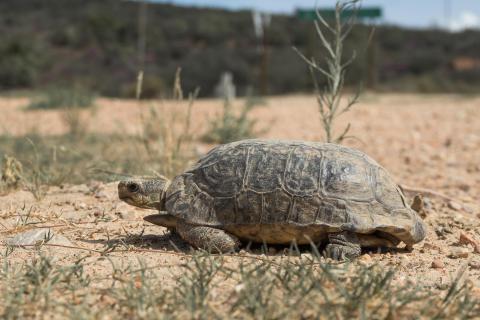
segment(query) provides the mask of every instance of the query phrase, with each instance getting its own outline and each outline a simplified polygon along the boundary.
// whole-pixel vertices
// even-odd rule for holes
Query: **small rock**
[[[98,217],[96,218],[104,216],[104,213],[106,212],[99,210],[95,210],[93,213],[94,217]],[[121,212],[118,212],[118,214],[122,215],[121,214]],[[117,216],[117,212],[115,213]]]
[[[425,249],[435,250],[439,250],[440,249],[438,245],[427,242],[424,242],[423,247]]]
[[[445,266],[444,262],[440,260],[436,259],[437,260],[432,261],[431,267],[435,269],[443,269]]]
[[[450,258],[456,259],[463,258],[467,258],[469,255],[470,251],[466,248],[455,247],[457,248],[451,248],[450,252],[448,256]]]
[[[100,199],[105,199],[107,198],[107,194],[106,193],[102,191],[99,191],[95,193],[94,196],[95,198]]]
[[[478,261],[470,261],[468,265],[469,265],[470,268],[476,270],[480,270],[480,262]]]
[[[459,238],[459,244],[470,244],[473,246],[475,254],[476,253],[480,253],[480,245],[473,237],[468,234],[464,232],[461,232]]]
[[[462,209],[463,208],[461,204],[458,203],[453,201],[449,201],[448,203],[448,207],[453,210],[458,211]]]
[[[18,234],[12,238],[11,238],[6,241],[7,244],[13,246],[27,246],[38,245],[44,243],[60,245],[70,246],[74,245],[67,238],[59,234],[55,234],[52,229],[44,228],[39,229],[35,229],[31,230]]]
[[[234,291],[237,293],[239,293],[245,289],[245,285],[242,283],[240,284],[239,284],[234,287]]]
[[[132,220],[134,220],[136,218],[136,214],[135,211],[128,210],[130,211],[126,211],[118,212],[120,211],[115,212],[115,215],[121,219]]]
[[[75,207],[75,210],[81,210],[79,209],[83,210],[87,209],[87,205],[84,203],[76,203],[74,207]]]
[[[367,254],[362,255],[357,259],[361,262],[365,262],[363,263],[370,262],[372,259],[371,255],[367,253]]]
[[[435,229],[436,236],[437,235],[440,239],[444,239],[446,238],[446,234],[451,234],[453,233],[452,229],[448,226],[442,227],[440,226]]]
[[[91,180],[87,185],[87,186],[91,192],[96,192],[102,188],[103,188],[104,184],[102,182],[95,180]]]
[[[470,214],[473,214],[474,213],[474,209],[472,207],[465,205],[463,207],[464,211]]]
[[[426,218],[427,214],[427,211],[425,207],[424,200],[423,196],[420,194],[418,194],[414,197],[413,202],[411,205],[411,208],[419,214],[421,218]]]
[[[448,148],[449,147],[452,145],[452,140],[451,138],[447,138],[444,143],[444,146]]]
[[[65,246],[73,246],[73,244],[69,239],[64,236],[59,234],[55,234],[48,242],[48,244],[62,245]]]

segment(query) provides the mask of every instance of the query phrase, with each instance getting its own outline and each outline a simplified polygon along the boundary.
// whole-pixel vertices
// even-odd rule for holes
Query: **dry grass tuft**
[[[199,90],[189,94],[188,99],[184,98],[183,90],[181,86],[181,71],[179,68],[175,76],[173,97],[176,102],[184,107],[182,112],[173,112],[163,105],[151,106],[146,114],[141,113],[142,132],[140,138],[151,162],[153,160],[159,164],[157,170],[166,176],[171,177],[177,174],[180,170],[184,169],[192,157],[191,143],[192,139],[191,128],[192,109],[198,94]]]
[[[222,144],[245,139],[253,138],[261,133],[254,129],[257,121],[255,119],[251,119],[249,116],[254,107],[258,104],[258,101],[252,97],[247,97],[244,105],[241,109],[239,114],[235,113],[230,99],[226,98],[224,102],[222,114],[219,115],[210,121],[210,127],[207,133],[202,138],[202,140],[208,143],[218,143]]]
[[[139,267],[119,267],[112,262],[110,275],[106,278],[85,273],[86,258],[91,259],[90,255],[79,258],[74,264],[63,266],[53,259],[39,252],[34,259],[20,266],[11,265],[8,260],[11,248],[3,254],[3,266],[0,272],[0,282],[5,289],[0,292],[0,316],[5,319],[47,317],[158,319],[163,318],[218,319],[222,318],[245,319],[331,319],[361,318],[366,319],[428,319],[475,318],[480,311],[480,301],[471,296],[469,284],[461,280],[462,271],[442,294],[433,294],[432,288],[421,287],[409,282],[402,283],[395,280],[395,271],[378,265],[365,265],[356,263],[330,264],[315,253],[297,258],[286,256],[271,259],[241,259],[234,268],[229,265],[229,257],[198,253],[188,257],[188,263],[178,265],[180,272],[175,279],[176,286],[165,286],[155,271],[159,268],[170,266],[148,266],[143,261],[138,262]]]
[[[351,99],[345,103],[342,101],[344,86],[344,81],[348,67],[354,60],[356,56],[355,51],[350,59],[344,62],[344,55],[343,46],[346,38],[353,28],[356,22],[356,12],[358,8],[360,0],[343,0],[336,3],[335,16],[335,21],[331,23],[327,22],[317,9],[317,19],[315,22],[315,27],[322,46],[326,52],[323,62],[317,62],[314,57],[308,58],[294,48],[308,66],[314,83],[317,102],[325,135],[326,142],[341,143],[344,139],[349,137],[350,123],[338,136],[334,136],[334,126],[337,118],[344,113],[349,111],[358,100],[359,96],[359,92]],[[325,88],[320,88],[317,79],[317,75],[325,77],[327,84]],[[343,22],[346,11],[354,12]],[[325,31],[329,33],[327,36]]]

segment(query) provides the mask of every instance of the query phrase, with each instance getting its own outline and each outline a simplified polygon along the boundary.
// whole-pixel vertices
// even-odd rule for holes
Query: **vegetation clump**
[[[254,98],[250,97],[245,100],[245,103],[237,115],[233,109],[232,102],[229,98],[224,99],[223,109],[222,113],[210,121],[210,129],[203,135],[202,140],[208,143],[217,143],[221,144],[255,137],[259,134],[255,129],[256,123],[257,121],[249,116],[254,107],[256,106],[257,102]]]
[[[313,57],[309,59],[297,50],[299,54],[307,64],[309,68],[315,88],[316,98],[325,136],[326,142],[331,143],[340,143],[346,138],[350,128],[350,124],[339,134],[335,137],[334,128],[335,122],[339,116],[351,109],[354,104],[358,101],[359,93],[345,103],[343,95],[344,86],[347,67],[351,65],[356,56],[355,50],[350,60],[344,61],[344,42],[352,30],[355,24],[356,12],[359,0],[352,0],[348,1],[337,1],[335,12],[335,21],[331,23],[327,22],[322,16],[318,10],[316,11],[317,17],[315,24],[316,31],[322,45],[327,53],[322,64]],[[321,88],[317,79],[317,73],[326,79],[326,86]],[[342,21],[346,11],[355,12],[344,22]],[[327,30],[330,33],[328,38],[323,29]]]
[[[86,90],[78,88],[57,88],[53,89],[50,89],[46,91],[38,97],[33,99],[33,100],[27,107],[28,110],[47,110],[51,109],[82,108],[87,108],[93,106],[95,101],[94,95],[90,92]]]
[[[170,108],[179,107],[175,111],[160,105],[155,105],[151,106],[146,113],[142,111],[140,116],[142,126],[139,138],[150,160],[156,160],[158,163],[156,171],[168,177],[172,177],[182,170],[192,158],[192,151],[189,146],[192,139],[191,128],[192,110],[200,89],[197,89],[193,92],[185,100],[182,86],[181,69],[177,69],[174,81],[173,99],[176,104]],[[143,91],[142,82],[140,77],[137,90],[137,98],[140,99]]]
[[[0,31],[0,89],[44,88],[46,84],[58,87],[74,79],[85,87],[104,96],[127,97],[134,98],[135,89],[130,84],[139,69],[131,64],[137,58],[138,24],[137,14],[140,1],[127,1],[109,0],[99,1],[69,0],[67,7],[64,0],[50,0],[44,3],[37,0],[1,0],[0,5]],[[259,63],[250,11],[232,11],[208,8],[182,7],[156,2],[149,2],[148,23],[146,30],[146,74],[143,98],[158,97],[171,89],[169,81],[180,64],[185,70],[185,88],[188,93],[201,83],[203,96],[212,96],[219,76],[226,70],[230,70],[235,77],[239,95],[244,95],[255,80]],[[478,63],[478,45],[479,31],[472,29],[459,32],[452,32],[435,28],[417,30],[379,24],[376,28],[376,47],[375,72],[381,80],[376,89],[384,91],[461,92],[477,93],[480,82]],[[311,82],[302,63],[291,49],[292,44],[309,57],[316,47],[313,24],[292,15],[273,15],[266,41],[269,50],[268,69],[268,87],[271,95],[310,91]],[[358,59],[352,62],[350,76],[344,85],[353,87],[360,81],[366,80],[367,56],[359,52]],[[368,27],[360,22],[345,43],[345,49],[358,48],[364,44]],[[15,23],[19,15],[26,23]],[[323,79],[319,79],[319,86],[327,85]],[[41,34],[33,39],[30,34]]]
[[[2,169],[0,173],[0,194],[8,191],[9,190],[15,190],[21,187],[23,178],[23,167],[21,163],[15,158],[4,154],[3,161]]]
[[[9,247],[2,256],[3,264],[0,269],[0,283],[4,289],[0,291],[0,317],[6,319],[46,317],[74,318],[119,318],[142,319],[174,318],[191,319],[286,319],[453,319],[473,319],[480,313],[480,301],[472,295],[471,284],[463,280],[461,271],[450,284],[442,290],[421,286],[398,279],[394,270],[375,264],[367,265],[354,263],[338,264],[329,264],[315,253],[303,255],[299,258],[288,256],[272,259],[249,256],[240,257],[216,256],[204,253],[185,256],[186,261],[177,265],[164,264],[148,265],[142,261],[134,264],[120,265],[113,259],[107,257],[111,264],[110,273],[101,275],[90,271],[90,263],[105,259],[112,251],[107,252],[96,258],[90,254],[79,258],[72,264],[62,265],[40,251],[32,260],[24,264],[12,264],[9,259],[14,249]],[[165,272],[158,269],[165,269],[174,271],[171,281],[175,285],[166,285]]]

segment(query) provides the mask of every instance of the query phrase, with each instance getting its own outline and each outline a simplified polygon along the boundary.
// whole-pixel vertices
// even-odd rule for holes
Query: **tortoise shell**
[[[362,152],[338,145],[312,142],[264,140],[245,140],[215,147],[190,169],[175,178],[167,191],[166,206],[168,213],[188,223],[216,227],[226,230],[242,239],[272,243],[289,243],[294,239],[299,243],[322,240],[331,232],[347,231],[399,241],[411,244],[418,242],[425,237],[424,225],[418,214],[409,207],[401,190],[393,181],[386,170]]]

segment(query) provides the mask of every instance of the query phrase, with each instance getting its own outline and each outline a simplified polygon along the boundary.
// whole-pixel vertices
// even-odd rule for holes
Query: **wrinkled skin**
[[[165,212],[165,196],[170,182],[167,178],[161,177],[159,178],[142,178],[120,181],[118,185],[118,190],[119,198],[129,204],[140,208],[151,209],[156,209],[162,212],[160,214],[148,216],[144,220],[162,225],[173,231],[177,231],[184,240],[193,245],[210,251],[227,252],[231,252],[238,249],[240,242],[236,237],[227,233],[222,230],[214,228],[202,226],[194,226],[184,222],[178,223],[177,219]]]
[[[164,177],[160,177],[158,178],[139,178],[120,181],[118,185],[118,193],[121,200],[129,204],[140,208],[149,209],[156,209],[160,211],[164,210],[166,191],[171,181]]]

